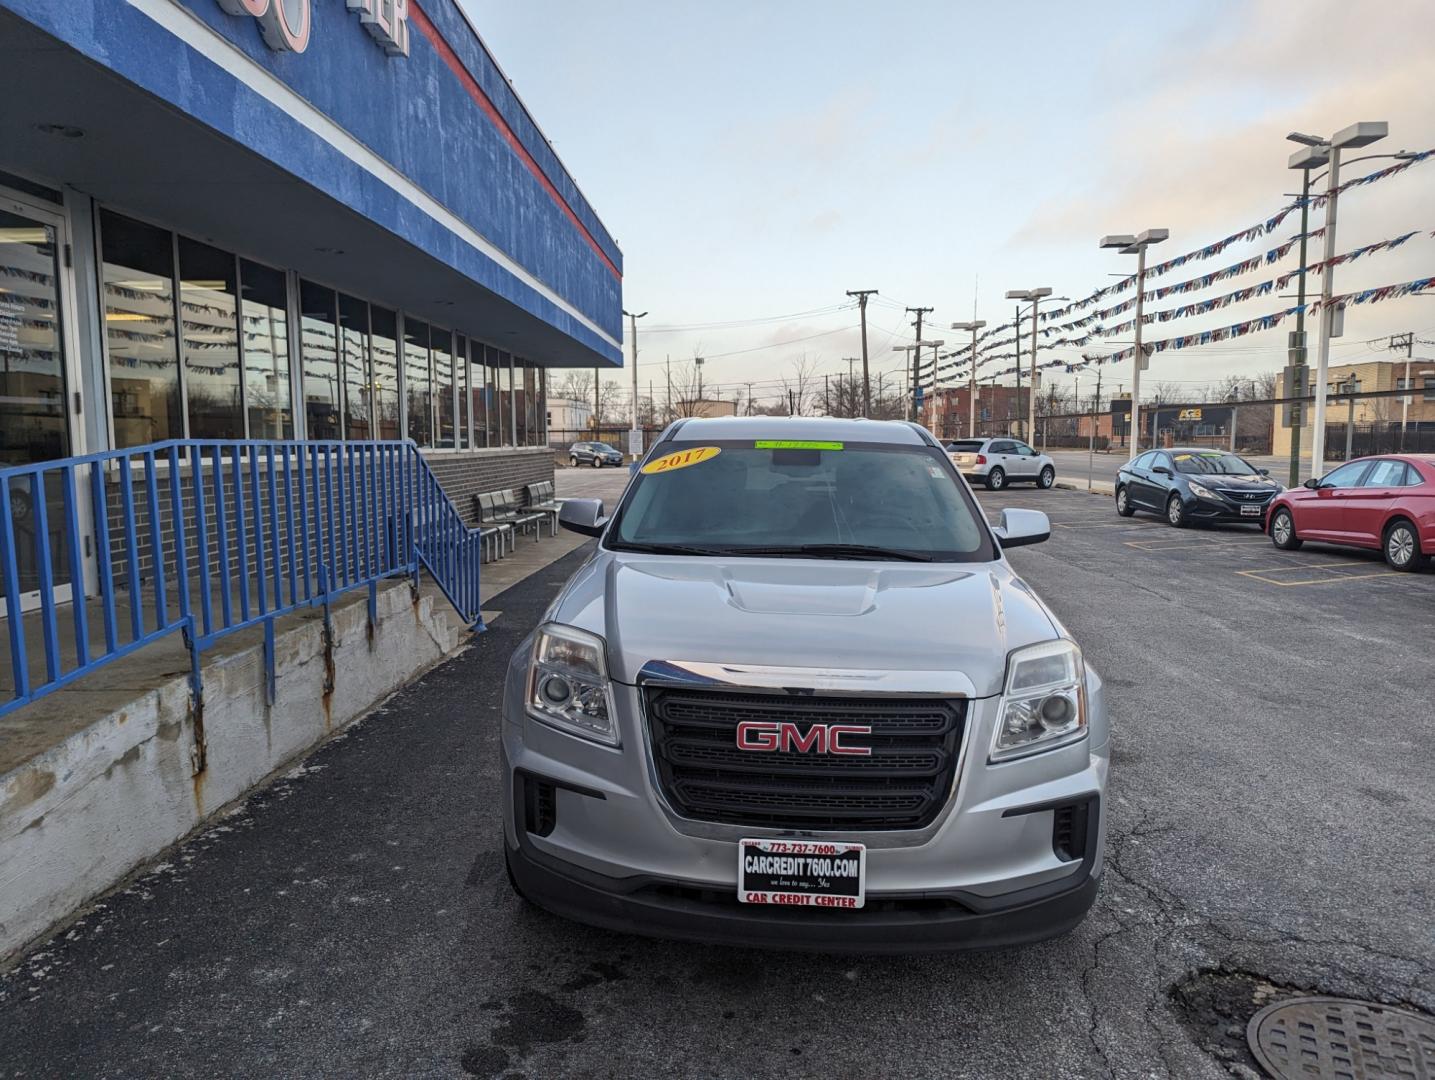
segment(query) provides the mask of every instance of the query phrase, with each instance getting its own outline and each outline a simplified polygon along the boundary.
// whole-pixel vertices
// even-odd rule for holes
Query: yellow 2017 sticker
[[[640,471],[645,474],[656,474],[669,472],[701,463],[718,455],[722,450],[717,446],[704,446],[676,452],[655,459],[643,465]]]

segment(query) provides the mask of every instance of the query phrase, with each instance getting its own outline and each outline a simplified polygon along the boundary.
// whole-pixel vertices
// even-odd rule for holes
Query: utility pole
[[[1133,389],[1131,399],[1131,424],[1130,457],[1134,459],[1139,452],[1140,438],[1140,374],[1146,362],[1146,354],[1142,341],[1143,323],[1144,285],[1147,247],[1151,244],[1167,240],[1170,231],[1163,228],[1152,228],[1135,235],[1121,234],[1103,236],[1100,242],[1101,248],[1117,248],[1124,254],[1137,254],[1138,260],[1135,282],[1134,344],[1133,355]],[[1153,425],[1153,444],[1156,437],[1156,427]]]
[[[1388,347],[1393,351],[1403,347],[1406,351],[1402,387],[1406,392],[1402,397],[1402,408],[1401,431],[1399,443],[1399,452],[1404,453],[1409,407],[1411,399],[1409,393],[1411,386],[1411,364],[1413,357],[1414,333],[1408,332],[1403,335],[1391,336]]]
[[[746,385],[747,389],[747,415],[753,415],[752,383],[748,382]]]
[[[824,373],[824,413],[829,416],[831,415],[830,398],[830,393],[829,376]]]
[[[934,309],[930,307],[906,307],[905,312],[916,315],[915,327],[916,331],[916,346],[913,350],[912,363],[912,377],[910,415],[913,420],[917,420],[917,397],[920,378],[920,350],[923,342],[922,335],[923,316]]]
[[[1352,456],[1353,442],[1353,432],[1355,413],[1355,395],[1360,386],[1360,380],[1352,373],[1347,378],[1342,388],[1348,393],[1348,415],[1345,454],[1345,461],[1350,461]]]
[[[1020,303],[1015,306],[1013,323],[1014,333],[1014,345],[1016,356],[1016,381],[1015,386],[1016,407],[1019,412],[1023,411],[1021,397],[1022,374],[1021,367],[1022,362],[1020,321],[1021,315]],[[1012,435],[1010,420],[1011,414],[1011,408],[1009,403],[1008,412],[1008,436]]]
[[[787,392],[789,403],[789,416],[795,415],[795,408],[793,391],[789,388]]]
[[[665,358],[666,388],[666,412],[668,420],[673,419],[670,355]]]
[[[1097,384],[1092,407],[1092,424],[1089,436],[1088,459],[1088,491],[1092,490],[1092,481],[1094,465],[1094,441],[1099,413],[1098,412],[1100,402],[1102,374],[1100,366],[1097,366]]]
[[[601,406],[600,389],[601,385],[600,376],[600,370],[595,364],[594,373],[594,407],[593,418],[595,437],[598,435],[600,428],[600,422],[601,418],[600,413]]]
[[[863,409],[864,415],[870,417],[871,413],[871,403],[866,313],[868,297],[878,292],[874,289],[847,291],[847,296],[858,298],[861,323],[863,382]]]
[[[632,422],[629,437],[629,450],[635,461],[641,456],[642,450],[641,443],[642,435],[638,412],[639,402],[639,391],[637,358],[638,354],[636,322],[638,318],[645,317],[649,312],[635,313],[624,311],[630,320],[630,342],[632,373]]]

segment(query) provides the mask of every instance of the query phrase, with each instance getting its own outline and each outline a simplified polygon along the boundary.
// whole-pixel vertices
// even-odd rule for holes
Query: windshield
[[[1257,475],[1257,469],[1238,456],[1227,452],[1211,451],[1192,453],[1178,453],[1173,455],[1177,472],[1190,474],[1227,475]]]
[[[670,443],[659,446],[636,477],[605,539],[610,548],[696,554],[968,561],[995,558],[978,510],[956,478],[945,456],[932,447],[748,439],[699,445]]]

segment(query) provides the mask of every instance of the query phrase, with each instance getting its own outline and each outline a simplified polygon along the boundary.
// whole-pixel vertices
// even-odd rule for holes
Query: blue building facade
[[[622,254],[454,0],[0,0],[0,95],[0,311],[0,464],[16,464],[172,438],[411,438],[440,457],[459,486],[494,486],[510,477],[494,464],[502,455],[526,457],[515,482],[544,474],[546,369],[621,365]]]

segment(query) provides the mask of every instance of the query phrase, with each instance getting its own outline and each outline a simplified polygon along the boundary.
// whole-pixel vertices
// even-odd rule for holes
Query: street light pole
[[[969,358],[970,370],[969,418],[969,426],[968,437],[975,437],[976,421],[977,378],[976,371],[977,332],[986,325],[985,321],[972,321],[968,322],[955,322],[950,325],[952,330],[970,330],[972,335],[971,350]]]
[[[1134,236],[1127,234],[1107,235],[1100,240],[1101,248],[1116,248],[1124,254],[1137,254],[1138,262],[1135,284],[1136,291],[1135,304],[1133,364],[1133,384],[1131,414],[1130,456],[1133,460],[1138,454],[1140,443],[1140,401],[1139,392],[1140,374],[1146,357],[1142,340],[1144,300],[1144,279],[1146,264],[1146,250],[1149,245],[1163,241],[1169,237],[1169,230],[1162,228],[1145,230]],[[1153,444],[1155,439],[1155,432],[1153,428]]]
[[[1337,132],[1330,141],[1330,160],[1327,185],[1324,244],[1319,343],[1318,348],[1314,414],[1312,426],[1312,476],[1320,476],[1324,470],[1325,434],[1330,342],[1338,329],[1332,304],[1334,269],[1330,262],[1335,256],[1340,158],[1342,149],[1363,147],[1384,138],[1389,132],[1386,122],[1359,122]]]
[[[639,390],[637,356],[638,357],[636,320],[646,316],[649,312],[635,313],[624,311],[630,320],[630,343],[632,374],[632,422],[629,437],[629,451],[635,460],[641,456],[641,429],[639,417]]]

